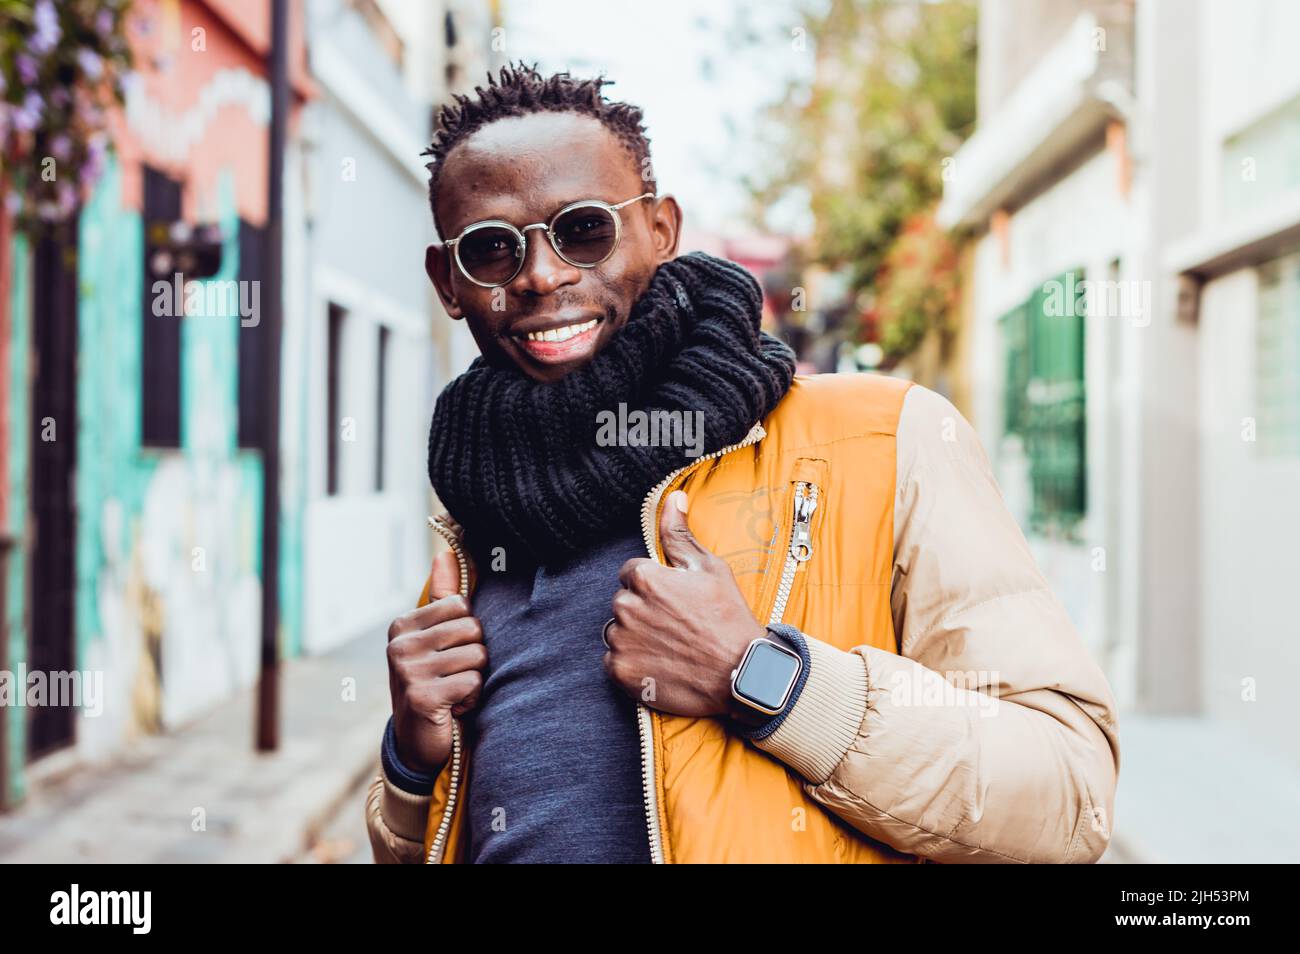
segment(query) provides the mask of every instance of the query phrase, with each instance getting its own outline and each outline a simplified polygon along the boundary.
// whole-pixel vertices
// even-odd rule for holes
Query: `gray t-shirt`
[[[625,560],[646,555],[639,532],[603,544],[569,561],[549,566],[508,566],[503,573],[482,562],[472,608],[482,624],[489,659],[481,700],[467,726],[472,751],[467,803],[471,860],[477,863],[559,862],[648,863],[650,858],[642,792],[640,752],[634,701],[611,682],[603,669],[602,627],[611,615],[611,601],[619,586],[617,574]]]

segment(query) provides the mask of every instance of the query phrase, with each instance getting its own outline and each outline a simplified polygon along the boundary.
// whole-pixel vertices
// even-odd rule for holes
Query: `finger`
[[[470,602],[458,594],[431,602],[410,611],[393,621],[389,629],[388,638],[390,642],[400,636],[414,634],[448,621],[463,618],[472,619]]]
[[[628,559],[620,568],[618,578],[621,586],[629,590],[639,592],[648,574],[653,572],[658,565],[652,560],[643,557]]]
[[[426,637],[429,645],[436,650],[444,650],[458,646],[475,644],[484,645],[484,637],[481,623],[476,616],[464,616],[442,621],[418,634]]]
[[[450,550],[445,550],[436,555],[433,561],[430,582],[430,600],[436,600],[460,593],[460,573],[459,564],[454,553]]]
[[[708,550],[695,539],[687,524],[686,511],[688,502],[687,495],[682,491],[674,491],[665,503],[660,520],[660,538],[665,560],[669,566],[693,571],[704,569],[710,555]]]
[[[469,671],[482,671],[487,667],[488,658],[485,646],[481,642],[454,647],[434,653],[429,658],[428,663],[430,674],[446,677]]]
[[[451,706],[452,714],[458,716],[476,706],[481,696],[483,680],[482,674],[477,670],[468,670],[438,680],[436,684],[438,695],[444,700],[442,704]]]
[[[609,624],[607,635],[612,646],[615,631],[625,629],[634,624],[636,620],[635,611],[641,609],[645,602],[643,598],[628,589],[620,589],[611,600],[611,610],[613,622]]]
[[[452,706],[451,712],[454,716],[459,717],[477,707],[481,698],[481,683],[473,690],[460,702]]]
[[[434,666],[434,662],[441,654],[455,650],[469,648],[486,656],[486,649],[475,619],[468,619],[445,624],[433,630],[426,630],[404,635],[390,641],[387,648],[390,672],[394,674],[401,673],[408,682],[423,675],[440,675],[447,671]]]
[[[407,692],[407,699],[416,711],[427,714],[463,703],[481,690],[482,678],[481,671],[471,669],[437,678],[424,680],[412,685]]]
[[[487,661],[487,647],[481,642],[466,642],[446,648],[440,647],[430,640],[428,632],[401,637],[389,644],[389,658],[392,663],[391,669],[409,684],[427,678],[443,676],[468,669],[485,668]]]

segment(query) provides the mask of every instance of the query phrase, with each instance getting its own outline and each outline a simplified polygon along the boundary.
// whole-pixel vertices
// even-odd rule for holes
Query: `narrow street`
[[[311,845],[317,860],[367,860],[361,792],[378,769],[379,743],[389,704],[382,631],[358,637],[331,653],[285,663],[282,670],[282,730],[280,751],[259,755],[253,750],[253,690],[246,690],[190,725],[163,736],[145,737],[108,764],[63,763],[61,769],[33,779],[28,801],[0,818],[0,862],[285,862],[301,860]]]
[[[338,801],[336,811],[310,837],[308,848],[295,859],[295,863],[316,864],[371,864],[373,860],[364,819],[364,799],[372,777],[368,774],[363,781]]]

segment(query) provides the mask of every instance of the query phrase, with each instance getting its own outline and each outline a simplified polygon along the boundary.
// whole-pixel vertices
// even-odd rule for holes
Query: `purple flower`
[[[98,11],[95,20],[95,29],[101,38],[107,39],[111,33],[114,25],[114,19],[112,11],[106,8],[104,8]]]
[[[51,155],[59,161],[64,161],[68,158],[71,148],[71,139],[65,134],[61,133],[51,138],[49,145],[49,150]]]
[[[38,0],[33,11],[33,22],[34,30],[29,42],[29,48],[35,53],[43,56],[53,50],[57,45],[62,35],[57,13],[51,0]]]
[[[12,120],[14,128],[21,132],[31,132],[38,126],[44,111],[44,104],[39,94],[34,91],[29,91],[21,106],[14,111]]]
[[[15,64],[19,80],[26,86],[31,86],[37,81],[39,74],[39,66],[37,60],[31,55],[24,53],[19,53],[15,58]]]
[[[89,186],[98,178],[103,168],[106,150],[105,137],[97,133],[88,140],[86,154],[79,172],[79,180],[83,186]]]
[[[82,71],[89,80],[99,80],[103,73],[103,65],[101,57],[91,49],[83,48],[77,51],[77,61]]]
[[[75,208],[77,201],[77,192],[68,182],[64,181],[59,184],[57,191],[57,205],[60,218],[64,217]]]

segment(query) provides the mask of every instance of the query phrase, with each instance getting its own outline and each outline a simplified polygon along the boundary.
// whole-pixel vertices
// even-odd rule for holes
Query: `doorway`
[[[75,634],[75,478],[77,437],[76,376],[77,344],[77,229],[74,215],[72,222],[57,227],[34,244],[32,298],[33,310],[31,484],[32,521],[30,643],[28,672],[72,672],[76,667]],[[75,739],[74,706],[48,704],[27,709],[27,751],[29,762],[72,744]]]

